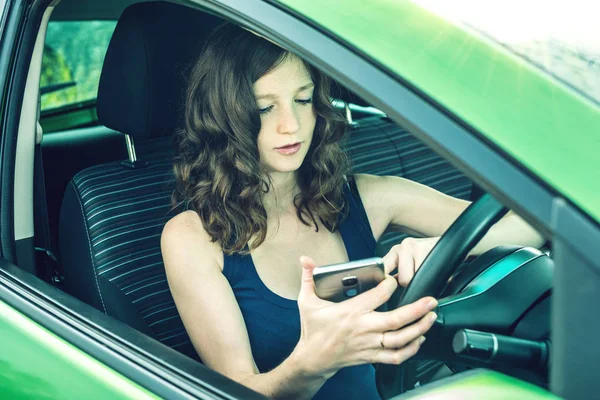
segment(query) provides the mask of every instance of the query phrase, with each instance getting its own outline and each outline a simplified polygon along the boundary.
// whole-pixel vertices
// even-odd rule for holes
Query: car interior
[[[171,3],[151,2],[131,5],[120,16],[105,57],[99,84],[97,103],[98,121],[106,131],[112,130],[121,133],[121,143],[104,144],[86,140],[84,131],[80,135],[82,143],[41,141],[49,221],[60,221],[51,225],[50,236],[58,242],[57,253],[66,291],[74,296],[189,356],[197,357],[177,313],[168,288],[160,251],[160,234],[165,223],[171,217],[172,167],[173,151],[172,136],[181,121],[182,97],[185,90],[185,74],[200,53],[204,39],[222,20],[209,14],[189,11],[186,7]],[[456,197],[471,199],[472,184],[470,180],[405,130],[383,115],[354,116],[348,137],[347,149],[356,173],[402,176],[428,185]],[[104,159],[75,171],[69,162],[56,163],[56,159],[69,160],[80,154],[98,154],[97,146],[115,149]],[[382,252],[401,240],[399,233],[389,233],[381,242]],[[354,96],[353,102],[368,107]],[[97,126],[78,130],[96,130]],[[108,133],[107,142],[115,137]],[[127,149],[128,158],[121,157]],[[47,134],[46,138],[62,132]],[[64,190],[52,190],[64,186]]]
[[[121,0],[102,2],[64,0],[53,3],[46,11],[36,39],[22,107],[16,167],[22,179],[16,179],[15,196],[23,200],[15,203],[15,239],[32,238],[31,245],[16,249],[19,266],[83,302],[174,350],[201,362],[187,335],[170,293],[160,252],[160,237],[163,226],[178,210],[170,203],[173,186],[172,160],[174,156],[173,135],[181,125],[186,77],[208,34],[224,20],[208,12],[172,2]],[[403,127],[350,91],[336,84],[332,89],[332,100],[349,121],[345,143],[354,173],[401,176],[419,182],[452,196],[475,201],[485,193],[466,176]],[[96,100],[39,112],[40,97],[45,95],[40,79],[47,27],[55,21],[90,21],[107,20],[116,22],[102,65]],[[536,285],[508,317],[512,321],[507,333],[538,340],[549,337],[550,293],[552,274]],[[476,261],[469,274],[455,277],[445,292],[456,296],[492,264],[520,249],[505,248]],[[415,360],[411,387],[449,374],[471,368],[457,362],[448,368],[441,361]],[[547,375],[500,365],[497,369],[547,387]],[[378,242],[378,256],[409,235],[390,231]],[[536,277],[551,271],[550,258],[540,259],[541,253],[520,254],[529,261],[537,258]],[[458,317],[453,323],[459,326],[465,322]],[[78,120],[84,114],[93,117]],[[34,188],[26,188],[32,180]]]

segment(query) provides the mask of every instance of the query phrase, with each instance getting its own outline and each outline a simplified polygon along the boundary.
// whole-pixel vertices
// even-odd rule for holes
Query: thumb
[[[313,275],[313,271],[316,266],[313,259],[307,256],[300,257],[300,262],[302,266],[301,287],[299,297],[304,299],[314,296],[316,296],[315,291]]]

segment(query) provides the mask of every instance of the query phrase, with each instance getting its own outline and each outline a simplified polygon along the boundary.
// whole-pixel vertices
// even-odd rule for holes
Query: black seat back
[[[182,120],[186,75],[201,51],[204,40],[222,20],[173,3],[150,2],[131,5],[125,10],[118,23],[108,49],[102,72],[97,103],[99,119],[104,125],[133,137],[138,163],[116,162],[96,166],[83,170],[72,179],[65,193],[60,216],[59,242],[64,268],[66,290],[87,303],[188,355],[197,357],[177,312],[167,283],[160,247],[161,230],[170,216],[170,197],[173,187],[171,138]]]

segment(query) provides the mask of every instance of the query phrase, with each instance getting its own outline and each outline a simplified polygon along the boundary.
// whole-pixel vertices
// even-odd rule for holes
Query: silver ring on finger
[[[384,333],[386,332],[382,332],[381,335],[380,340],[380,344],[381,348],[386,348],[384,344]]]

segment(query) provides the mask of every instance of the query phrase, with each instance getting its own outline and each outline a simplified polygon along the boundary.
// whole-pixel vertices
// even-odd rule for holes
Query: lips
[[[302,144],[299,142],[296,143],[276,148],[274,149],[281,154],[288,155],[292,155],[296,153],[300,150]]]

